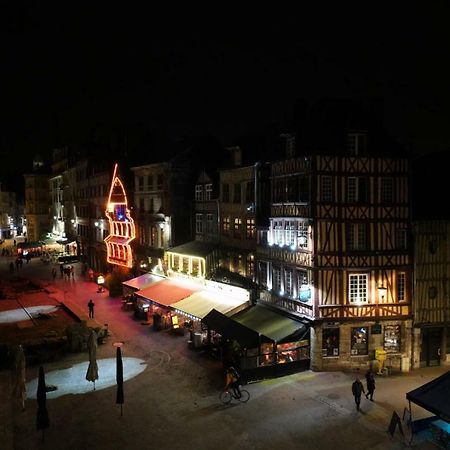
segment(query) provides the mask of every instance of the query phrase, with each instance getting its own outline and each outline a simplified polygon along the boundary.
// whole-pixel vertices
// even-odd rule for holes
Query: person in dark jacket
[[[373,396],[375,388],[375,380],[373,371],[369,369],[366,373],[365,378],[366,376],[366,382],[367,390],[366,397],[368,400],[370,395],[370,401],[373,401]]]
[[[352,391],[355,401],[356,405],[356,409],[358,410],[360,409],[360,405],[361,397],[362,393],[365,393],[364,387],[362,383],[358,377],[356,377],[356,378],[352,385]]]
[[[89,318],[94,318],[94,307],[95,305],[91,298],[88,303],[89,314]]]

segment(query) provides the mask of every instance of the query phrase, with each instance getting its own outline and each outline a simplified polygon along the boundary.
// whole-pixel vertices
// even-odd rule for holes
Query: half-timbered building
[[[389,156],[360,156],[354,147],[350,153],[338,155],[312,154],[271,163],[271,209],[268,229],[258,229],[257,265],[260,301],[291,315],[309,319],[311,324],[311,368],[319,370],[343,369],[353,367],[367,367],[374,358],[376,349],[384,349],[388,356],[388,366],[409,371],[411,350],[411,331],[412,257],[410,245],[410,172],[408,159]],[[362,143],[364,133],[355,133],[348,140],[354,144]]]

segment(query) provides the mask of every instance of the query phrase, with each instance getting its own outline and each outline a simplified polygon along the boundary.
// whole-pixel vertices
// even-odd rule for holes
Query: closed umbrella
[[[86,375],[86,380],[93,382],[94,389],[95,391],[95,382],[98,378],[97,352],[97,336],[94,330],[92,330],[89,336],[87,345],[89,354],[89,364]]]
[[[121,351],[120,347],[117,347],[116,358],[116,380],[117,384],[116,403],[121,405],[121,417],[122,415],[122,406],[124,402],[123,379],[123,365]]]
[[[46,406],[46,394],[45,375],[44,370],[41,365],[39,368],[39,374],[37,392],[37,402],[38,406],[37,413],[37,431],[42,430],[42,441],[44,441],[44,430],[49,427],[49,421],[48,412]]]
[[[15,355],[14,368],[14,385],[13,396],[21,400],[22,406],[22,410],[26,409],[25,408],[26,392],[26,370],[25,372],[26,362],[25,357],[22,345],[18,345]]]

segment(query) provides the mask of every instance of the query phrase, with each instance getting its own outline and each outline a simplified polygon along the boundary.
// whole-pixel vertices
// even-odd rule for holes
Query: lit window
[[[241,237],[242,225],[242,219],[240,218],[235,218],[234,221],[234,235],[239,237],[240,235]]]
[[[226,236],[227,235],[230,233],[230,218],[228,217],[224,217],[222,220],[222,226],[223,232]]]
[[[274,238],[275,244],[280,245],[278,246],[284,245],[283,232],[282,226],[282,222],[280,221],[274,221]]]
[[[287,221],[285,223],[285,239],[286,245],[293,246],[295,243],[295,222]]]
[[[368,327],[358,327],[356,328],[351,328],[351,356],[365,355],[369,354],[368,353]]]
[[[331,327],[327,328],[324,327],[322,331],[322,357],[334,357],[339,356],[339,328],[335,327]]]
[[[307,222],[303,221],[299,221],[298,223],[297,236],[297,243],[298,247],[305,249],[308,247],[308,226]]]
[[[384,349],[388,353],[397,353],[401,351],[401,325],[385,325],[384,330]]]
[[[256,232],[255,223],[255,219],[246,219],[246,237],[247,239],[251,239],[255,238]]]
[[[367,298],[367,292],[368,278],[367,274],[350,274],[349,277],[349,303],[367,303],[368,299]]]
[[[298,270],[297,273],[297,295],[298,299],[302,302],[309,302],[311,299],[311,289],[309,283],[307,270]]]

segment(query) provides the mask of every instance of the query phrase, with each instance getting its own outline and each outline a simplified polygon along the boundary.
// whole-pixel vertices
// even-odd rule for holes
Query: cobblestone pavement
[[[0,446],[1,450],[68,449],[190,449],[196,450],[271,449],[403,449],[410,436],[402,438],[398,430],[392,439],[387,430],[392,413],[395,409],[401,417],[407,404],[404,394],[443,373],[450,367],[425,368],[406,374],[377,379],[374,402],[362,400],[361,412],[356,412],[351,391],[352,373],[310,371],[247,385],[251,398],[247,404],[233,403],[226,407],[218,401],[223,382],[221,364],[190,348],[185,337],[155,331],[134,318],[131,312],[122,311],[120,299],[109,298],[107,293],[98,294],[94,283],[86,282],[81,276],[77,264],[75,281],[70,282],[57,278],[54,283],[51,277],[51,267],[36,259],[22,269],[22,275],[43,283],[54,298],[69,303],[87,319],[87,301],[92,297],[95,303],[95,321],[101,326],[108,324],[111,336],[98,349],[98,359],[114,357],[116,349],[113,344],[121,340],[123,356],[143,359],[146,369],[124,383],[125,400],[122,417],[115,401],[115,386],[82,394],[70,394],[46,401],[51,422],[42,442],[42,434],[36,431],[36,400],[27,399],[25,412],[11,396],[10,371],[0,371]],[[76,364],[87,361],[88,354],[74,352],[44,366],[46,372],[67,369]],[[412,445],[419,449],[436,448],[421,438],[416,438]],[[38,366],[29,366],[27,370],[27,382],[37,377]],[[418,419],[431,414],[413,405],[413,418]],[[6,276],[6,257],[0,263],[0,276]]]

